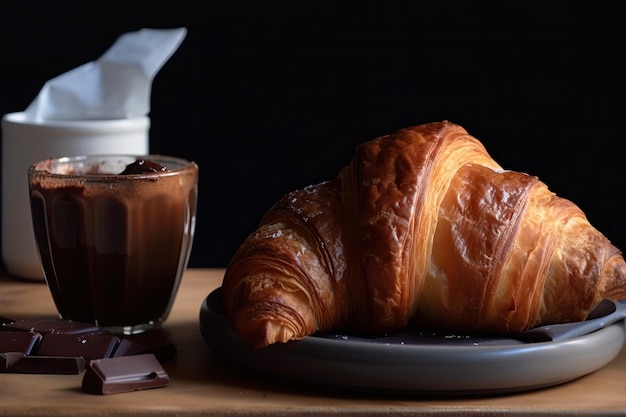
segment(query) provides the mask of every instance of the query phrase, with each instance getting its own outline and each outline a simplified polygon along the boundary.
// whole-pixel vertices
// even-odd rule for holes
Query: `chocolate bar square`
[[[88,360],[93,359],[107,358],[111,356],[115,350],[120,340],[117,336],[110,334],[95,334],[91,333],[79,334],[60,334],[50,333],[43,337],[35,354],[45,356],[61,356],[72,357],[81,356]]]
[[[5,353],[0,353],[0,373],[19,373],[42,374],[77,374],[83,371],[85,367],[85,359],[81,357],[61,357],[39,356],[29,356],[19,352],[9,352]]]
[[[77,321],[60,319],[26,319],[18,320],[8,323],[2,323],[2,330],[26,331],[43,333],[64,334],[93,333],[104,333],[103,329],[96,325]]]
[[[20,352],[25,354],[29,354],[33,351],[37,344],[42,338],[42,334],[35,332],[0,332],[0,353],[9,352]]]
[[[153,354],[138,354],[140,355],[123,356],[111,358],[92,360],[86,368],[82,383],[82,390],[87,393],[98,394],[114,394],[156,388],[166,386],[170,381],[169,377],[159,362]]]

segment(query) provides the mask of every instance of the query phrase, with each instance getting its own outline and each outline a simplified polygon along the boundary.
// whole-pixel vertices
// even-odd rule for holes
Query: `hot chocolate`
[[[190,253],[195,223],[198,168],[194,163],[164,156],[148,156],[141,159],[113,156],[50,159],[33,165],[29,170],[33,226],[46,280],[61,318],[96,324],[118,333],[130,334],[159,326],[168,316]]]

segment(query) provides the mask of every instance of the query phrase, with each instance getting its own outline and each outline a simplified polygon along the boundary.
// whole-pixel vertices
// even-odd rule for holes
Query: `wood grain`
[[[223,269],[190,269],[186,273],[170,317],[163,328],[176,344],[178,351],[177,358],[163,364],[172,381],[167,387],[150,390],[103,396],[85,394],[80,390],[82,375],[40,375],[0,374],[0,416],[79,416],[83,417],[113,415],[122,416],[247,416],[287,415],[326,416],[334,414],[349,416],[417,415],[422,416],[476,416],[589,415],[626,414],[626,350],[601,370],[566,384],[531,392],[497,396],[456,398],[355,395],[314,389],[273,380],[267,377],[252,374],[222,361],[207,348],[200,334],[198,317],[201,303],[212,290],[221,284]],[[4,274],[0,276],[0,316],[15,318],[53,318],[57,312],[44,283],[22,281]]]

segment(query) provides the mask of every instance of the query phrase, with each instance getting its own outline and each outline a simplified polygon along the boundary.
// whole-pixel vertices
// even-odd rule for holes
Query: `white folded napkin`
[[[26,118],[31,121],[54,120],[92,120],[134,118],[147,115],[150,110],[150,98],[152,82],[155,75],[176,50],[185,38],[187,31],[186,27],[173,29],[143,29],[121,35],[117,40],[100,58],[69,71],[46,82],[39,94],[26,110]]]

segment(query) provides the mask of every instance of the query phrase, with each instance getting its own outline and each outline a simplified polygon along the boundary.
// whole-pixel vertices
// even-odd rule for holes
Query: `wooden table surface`
[[[178,348],[178,357],[163,364],[172,381],[168,386],[156,389],[109,395],[84,394],[81,390],[82,375],[0,374],[0,416],[121,416],[253,416],[284,415],[327,416],[333,414],[344,416],[361,415],[477,416],[584,415],[626,415],[626,349],[608,365],[593,373],[566,384],[535,391],[505,395],[478,397],[426,398],[422,397],[358,395],[311,389],[252,374],[222,361],[204,343],[200,333],[198,316],[202,300],[221,283],[223,269],[189,269],[185,275],[171,314],[163,328]],[[16,319],[31,318],[54,318],[56,313],[45,283],[26,281],[0,274],[0,315]]]

